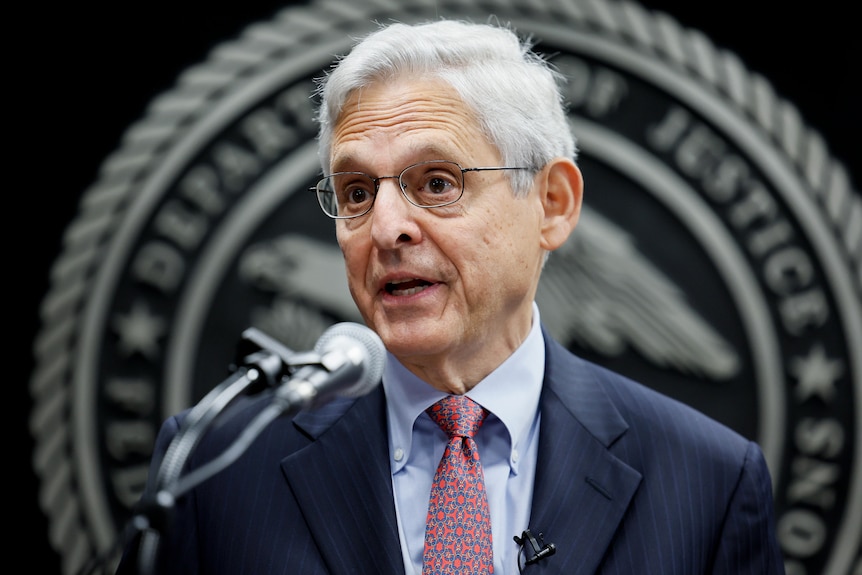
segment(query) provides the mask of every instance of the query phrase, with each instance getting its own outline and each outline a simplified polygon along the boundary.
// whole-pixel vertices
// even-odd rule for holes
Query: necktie
[[[426,412],[450,437],[432,484],[426,527],[423,575],[493,574],[492,540],[489,511],[482,468],[476,444],[473,438],[488,412],[465,396],[450,395],[428,408]]]

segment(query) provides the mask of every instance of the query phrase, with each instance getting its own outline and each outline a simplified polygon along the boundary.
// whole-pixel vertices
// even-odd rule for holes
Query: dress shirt
[[[544,371],[544,348],[538,308],[534,302],[532,327],[527,337],[511,356],[466,394],[490,412],[475,438],[483,467],[491,517],[495,575],[517,575],[518,546],[512,538],[529,527],[540,421],[538,406]],[[408,575],[421,575],[426,517],[432,480],[448,440],[446,435],[424,411],[445,395],[411,373],[392,354],[388,353],[382,382],[387,399],[390,457],[396,509],[405,568]]]

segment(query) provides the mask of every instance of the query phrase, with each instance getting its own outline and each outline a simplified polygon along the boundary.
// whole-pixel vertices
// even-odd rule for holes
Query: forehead
[[[372,159],[378,162],[384,157],[394,163],[427,159],[451,159],[464,162],[478,154],[485,156],[497,152],[482,134],[474,113],[460,98],[453,88],[440,79],[414,79],[379,82],[350,94],[334,127],[332,146],[332,169],[341,169],[352,163],[368,164]]]

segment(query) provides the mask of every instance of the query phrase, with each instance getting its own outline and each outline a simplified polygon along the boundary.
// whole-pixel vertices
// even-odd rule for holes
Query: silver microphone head
[[[385,348],[383,342],[375,332],[366,326],[352,322],[341,322],[333,325],[322,334],[315,345],[315,352],[325,357],[331,352],[339,352],[347,358],[343,359],[363,368],[357,381],[337,394],[346,397],[359,397],[368,393],[380,383],[385,363]]]

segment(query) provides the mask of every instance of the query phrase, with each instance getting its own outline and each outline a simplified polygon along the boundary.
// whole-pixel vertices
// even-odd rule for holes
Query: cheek
[[[497,265],[509,271],[515,271],[525,269],[531,269],[533,261],[537,256],[537,247],[539,243],[539,227],[531,213],[527,211],[528,205],[519,205],[516,217],[512,217],[511,213],[504,217],[500,217],[490,224],[483,237],[483,241],[490,253],[490,257],[501,260]]]
[[[470,230],[465,230],[461,240],[454,245],[455,252],[460,260],[463,274],[485,285],[484,289],[496,290],[512,280],[512,274],[525,266],[525,242],[531,241],[512,223],[505,223],[499,218],[491,221],[483,221],[481,225]],[[471,247],[466,250],[463,239],[472,235]]]
[[[511,255],[517,254],[521,248],[522,249],[525,242],[529,241],[528,230],[524,229],[521,221],[517,219],[498,217],[487,223],[486,231],[483,236],[483,242],[487,248],[491,250],[496,254],[503,253]]]
[[[345,265],[347,271],[348,279],[351,283],[360,278],[356,277],[357,272],[366,268],[366,256],[363,256],[363,249],[360,237],[350,232],[338,229],[336,232],[336,238],[344,259]]]

